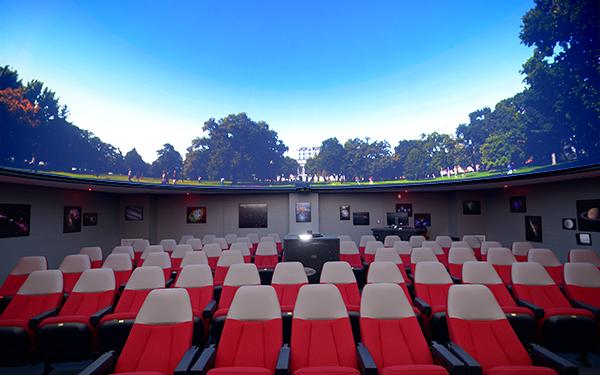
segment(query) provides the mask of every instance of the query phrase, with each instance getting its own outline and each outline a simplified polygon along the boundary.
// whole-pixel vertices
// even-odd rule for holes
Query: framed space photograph
[[[413,211],[412,204],[402,203],[398,203],[394,206],[396,207],[395,211],[398,212],[403,212],[407,213],[409,217],[412,217],[413,215]]]
[[[525,216],[525,233],[527,241],[536,242],[543,242],[542,225],[542,220],[541,216]]]
[[[125,209],[125,220],[128,221],[143,221],[143,206],[126,206]]]
[[[267,228],[268,224],[268,213],[267,204],[258,203],[260,204],[239,204],[239,228]]]
[[[82,208],[79,206],[65,206],[63,214],[63,233],[68,233],[81,232],[82,224]]]
[[[309,202],[296,202],[295,207],[295,214],[296,222],[299,223],[307,223],[311,222],[311,203]]]
[[[31,206],[26,204],[0,204],[0,238],[29,236],[30,232],[30,216]]]
[[[349,221],[350,219],[350,206],[348,205],[343,205],[339,207],[340,211],[340,220],[345,221]]]
[[[565,230],[576,230],[577,228],[577,223],[575,218],[562,218],[562,228]]]
[[[463,201],[463,214],[466,215],[480,215],[481,213],[481,206],[480,201],[470,200],[468,201]]]
[[[592,244],[591,234],[589,233],[576,233],[576,241],[578,245],[589,246],[593,245]]]
[[[509,198],[510,212],[513,213],[525,213],[527,212],[526,203],[526,197],[524,196],[514,196]]]
[[[98,222],[98,214],[96,213],[84,213],[83,216],[83,226],[96,226]]]
[[[431,214],[429,213],[415,213],[414,216],[414,226],[415,228],[420,227],[430,227],[431,225]]]
[[[369,212],[354,212],[353,215],[353,225],[370,225],[370,216]]]
[[[207,221],[207,208],[205,207],[187,207],[186,210],[186,223],[191,224],[195,224],[206,223]]]
[[[589,231],[600,232],[600,199],[595,199],[593,200],[582,200],[576,201],[577,217],[579,230],[584,231]]]

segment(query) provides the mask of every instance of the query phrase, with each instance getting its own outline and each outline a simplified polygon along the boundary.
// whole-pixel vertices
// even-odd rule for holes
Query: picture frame
[[[591,246],[592,245],[592,241],[591,234],[589,233],[576,233],[576,239],[577,245],[587,246]]]
[[[186,207],[186,224],[203,224],[207,222],[207,208],[202,206],[194,206],[190,207]]]
[[[414,216],[414,226],[415,228],[420,227],[430,227],[431,225],[431,214],[429,213],[415,213]]]
[[[82,206],[64,206],[63,215],[63,233],[70,233],[81,232],[82,224]]]
[[[525,236],[527,241],[534,242],[543,242],[542,221],[541,216],[525,216]]]
[[[84,213],[83,216],[83,226],[96,226],[98,223],[98,214],[96,213]]]
[[[467,201],[463,201],[463,215],[480,215],[481,213],[481,202],[477,200],[465,200]]]
[[[144,207],[142,206],[135,206],[131,205],[133,206],[126,206],[125,209],[124,215],[125,221],[143,221],[144,217]]]
[[[395,212],[406,212],[410,218],[411,217],[413,216],[413,208],[411,203],[396,203],[395,208]]]
[[[527,213],[526,198],[525,196],[511,196],[513,197],[509,197],[509,202],[510,212],[513,213]]]
[[[577,222],[575,218],[562,218],[562,229],[565,230],[577,230]]]
[[[0,238],[18,237],[29,236],[30,232],[31,206],[28,204],[0,204]]]
[[[585,231],[600,232],[600,199],[594,199],[590,200],[580,200],[576,201],[577,218],[579,230]]]
[[[263,203],[243,203],[239,204],[238,217],[238,228],[268,228],[268,208],[267,204]]]
[[[295,207],[295,215],[296,223],[307,223],[311,222],[311,203],[309,202],[296,202]]]
[[[343,205],[339,207],[340,213],[340,220],[343,221],[349,221],[350,219],[351,214],[350,209],[350,205]]]
[[[353,218],[353,225],[361,226],[370,225],[370,213],[368,212],[355,212],[352,214]]]

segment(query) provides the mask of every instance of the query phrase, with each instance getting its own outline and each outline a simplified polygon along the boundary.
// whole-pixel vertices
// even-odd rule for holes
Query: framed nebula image
[[[542,227],[542,220],[541,216],[525,216],[525,233],[527,241],[536,242],[543,242]]]
[[[339,207],[340,211],[340,220],[345,221],[349,221],[350,219],[350,206],[348,205],[343,205]]]
[[[415,213],[414,216],[414,227],[430,227],[431,225],[431,214],[429,213]]]
[[[577,222],[575,218],[562,218],[562,228],[565,230],[576,230],[577,228]]]
[[[468,201],[463,201],[463,214],[466,215],[480,215],[481,213],[481,206],[480,201],[470,200]]]
[[[413,215],[413,209],[412,204],[402,203],[398,203],[394,206],[396,207],[395,211],[398,212],[403,212],[407,213],[409,217],[412,217]]]
[[[82,208],[79,206],[65,206],[63,216],[63,233],[68,233],[81,232],[82,222]]]
[[[510,212],[513,213],[525,213],[527,212],[526,203],[526,197],[524,196],[515,196],[509,198]]]
[[[144,218],[143,211],[143,206],[126,206],[125,209],[125,220],[128,221],[143,221],[143,216]]]
[[[579,230],[584,231],[592,231],[596,232],[600,231],[600,199],[595,199],[593,200],[582,200],[576,201],[577,217],[578,222]]]
[[[0,238],[29,236],[30,232],[30,216],[31,206],[26,204],[0,204]]]
[[[191,224],[195,224],[206,223],[207,221],[207,208],[205,207],[187,207],[186,210],[186,223]]]
[[[370,216],[369,212],[354,212],[353,215],[353,225],[370,225]]]
[[[268,228],[268,211],[267,204],[260,203],[258,204],[239,204],[239,228]]]
[[[299,223],[306,223],[311,222],[311,203],[309,202],[296,202],[295,209],[295,214],[296,222]]]
[[[96,213],[84,213],[83,216],[83,226],[96,226],[98,222],[98,214]]]

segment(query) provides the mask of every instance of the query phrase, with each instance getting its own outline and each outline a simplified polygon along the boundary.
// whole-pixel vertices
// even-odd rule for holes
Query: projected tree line
[[[369,139],[350,139],[342,143],[336,138],[323,140],[319,156],[307,162],[306,171],[313,176],[344,176],[347,181],[358,179],[386,180],[431,178],[458,172],[481,173],[551,165],[555,163],[588,164],[600,162],[600,9],[595,1],[561,1],[537,0],[535,7],[524,15],[520,38],[523,44],[533,48],[533,54],[523,65],[526,87],[523,91],[496,104],[494,108],[481,108],[470,114],[468,123],[458,125],[454,134],[425,133],[418,139],[401,141],[393,147],[386,141],[373,141]],[[288,149],[266,122],[251,120],[245,113],[233,114],[218,120],[211,118],[202,127],[204,136],[193,139],[184,157],[167,142],[157,153],[157,158],[151,163],[144,161],[135,148],[125,153],[71,122],[67,106],[59,103],[56,93],[37,80],[23,83],[15,69],[5,66],[0,71],[0,164],[9,167],[48,171],[60,171],[91,175],[114,174],[164,178],[165,174],[194,180],[273,181],[278,177],[296,174],[297,161],[283,155]]]

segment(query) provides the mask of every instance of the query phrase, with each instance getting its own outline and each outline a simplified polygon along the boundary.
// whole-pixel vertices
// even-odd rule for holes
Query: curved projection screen
[[[390,186],[456,182],[559,171],[600,164],[600,32],[594,18],[596,2],[585,0],[571,3],[521,2],[438,4],[434,9],[426,4],[387,3],[371,8],[341,1],[337,6],[317,3],[299,5],[283,3],[200,4],[194,1],[178,8],[159,3],[147,8],[119,4],[119,12],[110,12],[96,4],[61,3],[40,5],[13,3],[0,16],[5,42],[0,45],[0,168],[75,179],[109,181],[121,184],[162,186],[215,187],[293,187],[300,183],[314,187]],[[38,25],[23,32],[23,24]]]

